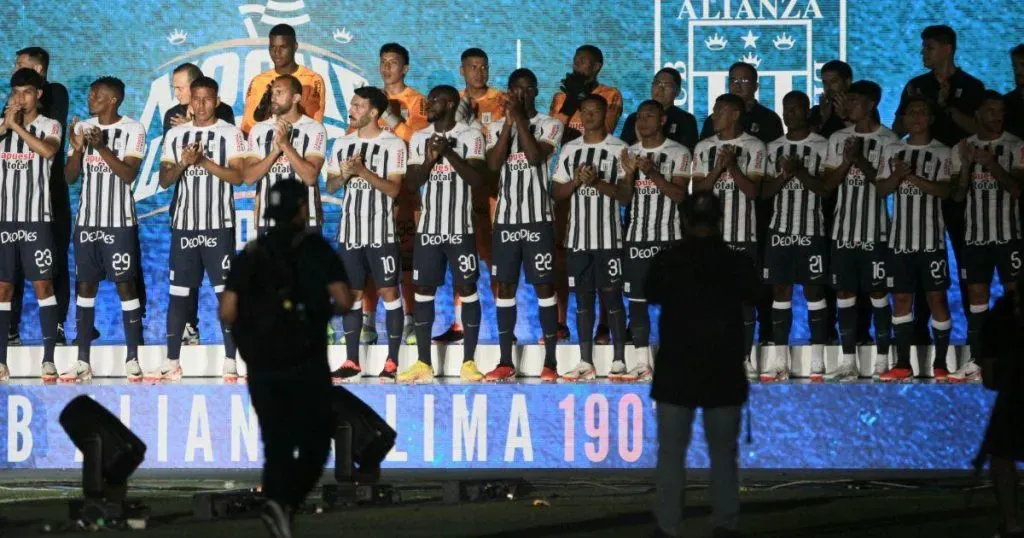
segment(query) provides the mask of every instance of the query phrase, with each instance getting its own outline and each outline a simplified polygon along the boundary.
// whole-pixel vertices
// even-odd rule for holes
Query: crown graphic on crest
[[[727,40],[716,32],[713,36],[710,37],[705,40],[705,45],[708,50],[717,51],[723,50],[727,46],[728,42]]]
[[[345,27],[339,29],[335,29],[333,33],[333,40],[341,44],[346,44],[352,41],[354,37]]]
[[[183,31],[178,29],[174,29],[167,37],[168,42],[173,45],[178,45],[183,43],[187,40],[188,34]]]
[[[784,32],[780,35],[776,36],[772,43],[777,50],[788,50],[793,48],[795,44],[795,39],[789,36]]]
[[[741,62],[751,65],[756,68],[758,68],[762,60],[755,54],[751,51],[746,54],[742,57],[740,59]]]

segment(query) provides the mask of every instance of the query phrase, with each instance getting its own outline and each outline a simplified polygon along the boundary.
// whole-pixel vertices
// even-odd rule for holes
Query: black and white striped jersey
[[[838,187],[832,238],[840,248],[846,248],[865,243],[885,243],[888,237],[889,217],[884,198],[879,196],[875,184],[867,180],[863,172],[855,166],[851,166],[843,180]],[[848,138],[858,137],[863,139],[862,155],[877,169],[881,166],[883,149],[887,146],[899,140],[898,136],[888,128],[880,126],[873,133],[856,133],[853,125],[835,132],[829,139],[828,154],[825,165],[827,170],[838,168],[842,163],[845,143]]]
[[[234,228],[235,212],[232,185],[220,179],[201,166],[195,165],[187,167],[176,183],[170,224],[174,229],[192,231]],[[248,156],[248,146],[244,136],[238,128],[222,120],[218,120],[214,125],[199,128],[191,122],[172,128],[165,137],[161,163],[178,164],[186,147],[198,142],[206,157],[218,165],[227,167],[231,161]]]
[[[0,139],[0,162],[3,166],[0,170],[0,222],[38,223],[51,221],[52,211],[49,183],[53,159],[44,158],[29,147],[26,141],[10,128]],[[28,132],[41,139],[49,139],[59,144],[62,137],[62,129],[59,122],[38,114],[33,121],[25,127]],[[0,126],[4,122],[0,117]],[[63,181],[63,177],[56,180]]]
[[[678,204],[669,198],[656,184],[653,180],[638,169],[629,211],[629,222],[625,239],[632,243],[669,242],[681,239],[681,222]],[[674,177],[688,177],[690,173],[691,153],[686,147],[667,138],[663,144],[655,148],[644,148],[641,142],[629,147],[630,154],[649,157],[658,168],[662,177],[670,183]]]
[[[622,247],[621,215],[621,204],[614,198],[601,193],[596,187],[581,185],[573,193],[570,199],[570,208],[567,233],[564,243],[566,248],[573,250],[601,250],[618,249]],[[582,136],[565,145],[554,173],[553,180],[559,183],[569,183],[573,178],[577,168],[585,164],[593,165],[597,169],[598,180],[615,185],[625,177],[620,160],[621,152],[628,147],[626,143],[610,134],[603,141],[588,145]]]
[[[774,209],[769,224],[770,229],[780,234],[808,237],[821,237],[825,236],[824,217],[822,210],[822,197],[809,188],[795,176],[789,179],[775,196],[773,202]],[[828,140],[819,134],[812,133],[804,139],[795,141],[783,136],[770,143],[767,149],[767,175],[774,178],[782,176],[781,161],[784,156],[800,156],[804,168],[812,176],[821,176],[827,154]]]
[[[396,242],[396,232],[394,214],[394,200],[375,188],[366,180],[360,177],[352,177],[345,185],[342,214],[339,231],[339,242],[349,248],[356,248],[368,245],[392,244]],[[386,181],[390,175],[402,175],[406,174],[407,152],[405,142],[389,131],[382,131],[375,139],[362,139],[354,132],[336,139],[331,151],[327,172],[328,177],[342,174],[342,162],[361,154],[365,167]]]
[[[966,245],[1000,244],[1023,239],[1018,201],[999,182],[985,166],[975,163],[970,173],[970,181],[966,196],[965,222],[966,226]],[[1009,173],[1024,168],[1024,141],[1012,134],[1005,132],[994,140],[982,141],[975,135],[966,139],[968,144],[977,148],[984,148],[993,153],[1001,167]],[[952,174],[961,173],[962,161],[958,151],[952,151]]]
[[[694,151],[692,173],[693,177],[706,177],[714,166],[718,154],[723,147],[730,146],[734,149],[735,161],[742,172],[750,179],[763,178],[766,168],[766,145],[757,138],[747,133],[743,133],[733,140],[723,140],[715,135],[699,142]],[[756,242],[756,232],[755,197],[749,197],[740,190],[730,172],[726,170],[717,179],[712,189],[720,199],[723,216],[723,237],[726,242]]]
[[[138,224],[131,184],[127,184],[115,174],[96,149],[85,144],[83,150],[82,171],[83,179],[77,221],[77,226],[96,227],[130,227]],[[144,160],[146,151],[146,129],[142,124],[128,117],[123,117],[116,123],[103,126],[95,116],[79,124],[81,129],[99,129],[102,134],[102,142],[122,163],[128,156]]]
[[[326,157],[326,131],[323,125],[310,117],[303,115],[292,127],[289,137],[292,147],[305,159],[312,157]],[[263,214],[268,203],[267,197],[271,188],[277,181],[284,180],[302,181],[283,152],[271,167],[268,174],[258,180],[256,193],[257,225],[263,227],[273,225],[272,219],[266,218]],[[277,118],[271,118],[255,125],[249,134],[249,149],[250,155],[260,160],[264,159],[271,151]],[[318,183],[308,187],[309,226],[322,226],[322,207]]]
[[[555,160],[564,129],[563,123],[547,115],[537,113],[530,121],[530,132],[537,142],[550,145],[555,149],[546,161],[536,166],[531,166],[521,148],[517,129],[512,126],[509,152],[500,172],[496,206],[494,218],[496,223],[501,224],[519,225],[553,221],[552,206],[553,200],[551,191],[550,172],[551,164]],[[487,150],[493,148],[497,143],[507,119],[500,119],[490,124],[487,131]]]
[[[425,234],[456,235],[474,234],[471,185],[460,176],[446,158],[442,157],[430,170],[429,178],[421,188],[422,210],[416,233]],[[464,123],[458,123],[450,130],[441,134],[449,139],[451,148],[466,161],[484,160],[485,142],[481,131]],[[413,134],[410,143],[409,165],[419,165],[425,162],[427,141],[437,132],[433,124]]]
[[[945,250],[945,227],[941,206],[941,199],[925,193],[919,187],[903,180],[894,192],[892,226],[889,236],[889,247],[894,254]],[[892,176],[892,160],[905,161],[910,167],[910,173],[926,181],[935,182],[949,182],[951,171],[951,153],[949,147],[934,139],[927,144],[920,146],[911,145],[906,141],[899,141],[884,147],[882,162],[877,177],[878,181]]]

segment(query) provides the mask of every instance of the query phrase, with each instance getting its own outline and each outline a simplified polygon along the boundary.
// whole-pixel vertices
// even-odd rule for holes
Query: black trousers
[[[265,451],[265,459],[262,484],[265,496],[284,506],[299,507],[310,492],[318,483],[330,451],[330,443],[335,424],[330,398],[332,386],[327,365],[325,360],[323,364],[305,365],[284,371],[260,371],[251,367],[248,384],[252,404],[257,414]]]

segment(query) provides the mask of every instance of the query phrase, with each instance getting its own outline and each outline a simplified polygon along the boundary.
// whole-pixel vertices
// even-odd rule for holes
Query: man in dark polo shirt
[[[665,121],[662,131],[667,139],[677,142],[692,151],[698,140],[696,119],[692,114],[677,107],[674,103],[681,90],[681,76],[677,70],[671,67],[665,67],[656,74],[652,82],[651,99],[659,102],[664,109]],[[620,138],[630,146],[634,145],[638,141],[636,130],[636,111],[627,117],[620,133]]]
[[[1014,89],[1004,95],[1005,113],[1004,130],[1024,139],[1024,44],[1019,44],[1010,51],[1014,78]]]
[[[45,81],[39,111],[43,115],[56,121],[61,125],[62,138],[57,153],[52,160],[50,177],[57,179],[50,182],[53,240],[54,244],[53,277],[54,294],[58,308],[58,322],[57,345],[66,345],[63,323],[67,316],[70,296],[70,279],[67,260],[71,237],[71,210],[69,190],[67,183],[59,179],[64,177],[65,145],[69,99],[67,88],[62,84],[48,81],[49,52],[40,47],[27,47],[16,52],[15,69],[29,68],[39,73]],[[19,326],[21,315],[24,281],[19,279],[15,286],[12,308],[12,319],[7,337],[10,345],[20,345]]]
[[[755,96],[759,86],[757,69],[752,65],[742,62],[738,62],[729,67],[728,92],[742,98],[747,108],[742,116],[743,130],[766,144],[773,142],[784,134],[782,121],[775,112],[759,103]],[[757,305],[759,328],[758,342],[767,343],[772,340],[772,290],[771,286],[765,286]],[[757,229],[758,259],[763,260],[773,205],[772,201],[758,197],[755,207]],[[710,114],[703,124],[700,138],[705,139],[715,134]]]
[[[952,148],[965,138],[975,133],[974,113],[980,104],[985,87],[983,83],[955,65],[955,57],[957,38],[956,32],[947,25],[927,26],[921,33],[923,65],[931,71],[911,79],[905,86],[892,128],[901,138],[908,133],[902,121],[909,96],[922,96],[932,104],[935,111],[931,132],[934,138]],[[950,198],[942,200],[942,212],[955,257],[959,266],[965,238],[965,202],[957,202]],[[917,320],[927,320],[929,316],[926,306],[917,301]],[[960,293],[964,312],[970,310],[966,293]],[[927,336],[927,328],[922,336],[919,326],[918,337]],[[960,279],[960,290],[967,289]]]
[[[828,139],[834,132],[847,127],[845,107],[845,101],[846,91],[853,82],[853,71],[850,65],[840,60],[831,60],[823,65],[820,71],[824,90],[820,97],[819,104],[812,107],[810,114],[810,123],[813,131]]]

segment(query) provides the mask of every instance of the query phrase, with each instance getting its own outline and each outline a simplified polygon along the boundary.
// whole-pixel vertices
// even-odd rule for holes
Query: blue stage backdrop
[[[397,444],[384,463],[386,467],[432,469],[539,468],[653,468],[657,452],[655,408],[646,385],[601,384],[426,385],[415,387],[384,385],[355,385],[350,388],[398,430]],[[740,444],[741,466],[752,469],[892,469],[915,470],[968,469],[978,449],[994,395],[979,385],[787,385],[753,385],[750,408],[752,441]],[[118,385],[46,387],[13,385],[0,388],[0,449],[0,469],[48,469],[77,467],[82,460],[57,421],[62,408],[76,395],[89,394],[125,422],[147,445],[145,468],[258,468],[263,461],[258,426],[245,387],[225,385],[132,386]],[[710,464],[700,420],[696,422],[688,465],[705,468]]]
[[[415,8],[405,2],[353,0],[343,4],[321,0],[178,2],[143,0],[113,4],[91,0],[67,4],[29,0],[0,5],[0,16],[6,23],[0,54],[12,61],[17,48],[40,45],[52,52],[50,78],[69,86],[72,114],[86,115],[87,84],[102,74],[123,78],[129,88],[123,112],[149,127],[149,145],[142,173],[134,188],[143,230],[143,264],[150,293],[145,337],[152,342],[162,339],[167,299],[168,213],[170,194],[157,186],[162,114],[175,103],[169,77],[174,66],[192,61],[221,83],[221,98],[241,115],[245,90],[252,76],[270,67],[266,36],[272,25],[284,22],[296,27],[302,47],[298,61],[320,73],[326,81],[326,122],[330,136],[342,134],[347,122],[346,104],[357,86],[379,83],[377,51],[385,41],[400,41],[412,52],[408,83],[422,92],[439,83],[462,85],[458,70],[460,52],[469,46],[483,47],[490,55],[492,84],[503,88],[507,74],[519,65],[533,69],[541,80],[540,109],[546,110],[560,79],[569,70],[575,46],[590,42],[604,49],[605,66],[599,79],[622,90],[627,114],[648,96],[651,75],[662,66],[675,66],[683,75],[683,91],[677,103],[703,120],[713,99],[725,90],[726,67],[739,59],[756,64],[761,72],[760,101],[777,110],[785,92],[796,88],[815,95],[821,93],[820,66],[835,57],[851,63],[857,78],[873,79],[883,86],[882,120],[890,124],[904,82],[922,72],[918,34],[926,24],[950,23],[959,33],[959,64],[992,87],[1005,92],[1013,84],[1007,51],[1024,32],[1024,19],[1010,15],[1019,10],[1013,0],[979,2],[940,0],[854,2],[846,0],[650,0],[633,2],[496,0],[486,6],[466,0],[416,2]],[[112,297],[100,300],[96,320],[107,341],[121,339],[120,310]],[[238,212],[237,245],[253,236],[251,188],[236,188]],[[200,308],[204,341],[218,341],[213,294],[205,290]],[[339,216],[338,197],[325,197],[326,234],[335,235]],[[521,308],[519,338],[535,339],[539,333],[537,320]],[[490,293],[486,293],[484,339],[497,338]],[[441,299],[435,331],[451,321],[451,304]],[[958,301],[953,301],[956,338],[963,338],[965,329]],[[32,322],[22,325],[25,339],[39,339],[38,328]],[[796,319],[794,337],[806,337],[804,320]],[[522,290],[521,303],[533,304],[532,290]],[[34,320],[35,302],[29,299],[25,314]],[[77,207],[78,187],[72,189],[72,204]],[[451,297],[446,289],[438,297]]]

